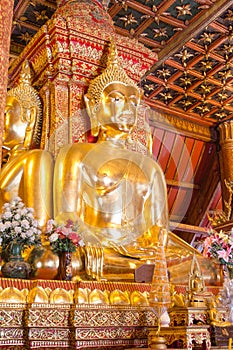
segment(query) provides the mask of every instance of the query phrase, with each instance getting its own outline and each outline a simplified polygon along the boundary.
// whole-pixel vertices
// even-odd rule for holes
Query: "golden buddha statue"
[[[137,118],[137,110],[142,97],[142,92],[118,64],[115,45],[111,43],[108,63],[106,68],[102,74],[93,79],[84,98],[91,123],[92,134],[99,137],[97,143],[78,143],[65,146],[60,150],[55,164],[54,175],[54,217],[57,222],[63,222],[69,219],[78,220],[86,245],[86,269],[89,275],[96,277],[124,279],[127,274],[131,274],[140,264],[153,261],[154,254],[158,241],[166,237],[168,225],[167,193],[164,175],[160,167],[152,158],[130,150],[125,147],[135,125]]]
[[[190,306],[199,307],[205,307],[208,299],[212,297],[212,292],[207,291],[207,288],[206,288],[204,279],[202,274],[200,265],[197,258],[196,254],[194,254],[193,257],[190,269],[188,285],[188,292],[189,304]]]
[[[34,208],[35,214],[41,228],[45,225],[46,221],[53,216],[52,207],[52,195],[53,167],[54,167],[52,155],[46,151],[38,149],[42,122],[42,113],[41,104],[37,91],[30,85],[31,75],[29,64],[26,60],[23,65],[18,86],[10,90],[7,94],[4,123],[3,140],[3,165],[0,177],[0,208],[2,208],[3,204],[10,201],[18,196],[22,199],[26,206]]]
[[[208,312],[209,316],[210,324],[214,326],[221,327],[227,327],[233,325],[229,321],[224,319],[224,317],[220,314],[222,313],[218,311],[216,302],[215,302],[214,298],[211,298],[208,306],[209,308]]]
[[[200,273],[199,271],[195,271],[193,275],[190,278],[190,288],[191,292],[203,292],[205,291],[205,287],[203,278]]]

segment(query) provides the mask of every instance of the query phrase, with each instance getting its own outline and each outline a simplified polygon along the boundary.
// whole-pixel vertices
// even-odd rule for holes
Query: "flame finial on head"
[[[123,84],[132,86],[139,90],[139,88],[132,79],[128,77],[128,76],[124,70],[119,64],[117,51],[115,43],[111,39],[110,46],[109,55],[108,59],[107,66],[103,72],[98,76],[91,81],[87,93],[88,97],[93,98],[97,104],[100,101],[101,95],[103,91],[109,84],[117,82],[123,83]]]
[[[25,60],[22,65],[22,67],[20,75],[19,83],[22,84],[30,84],[31,82],[31,72],[28,60]]]
[[[7,96],[11,96],[16,98],[24,109],[30,108],[33,106],[37,106],[37,107],[41,114],[41,104],[38,93],[31,85],[31,71],[30,66],[28,61],[27,60],[23,62],[21,71],[18,85],[7,92]]]

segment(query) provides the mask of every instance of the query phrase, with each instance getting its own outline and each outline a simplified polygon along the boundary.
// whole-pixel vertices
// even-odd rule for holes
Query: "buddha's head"
[[[97,137],[100,127],[103,131],[110,130],[121,133],[130,133],[136,122],[137,114],[137,108],[140,103],[142,95],[142,90],[135,84],[133,80],[129,78],[125,72],[118,63],[117,58],[117,52],[114,43],[111,43],[110,49],[110,53],[107,66],[103,73],[91,81],[87,93],[84,97],[87,109],[91,122],[92,134]]]
[[[26,149],[30,148],[33,143],[34,146],[38,144],[38,133],[42,122],[41,103],[37,92],[30,84],[30,79],[31,77],[29,64],[27,60],[23,65],[18,86],[8,91],[6,101],[3,137],[3,145],[9,149],[11,149],[19,145]]]

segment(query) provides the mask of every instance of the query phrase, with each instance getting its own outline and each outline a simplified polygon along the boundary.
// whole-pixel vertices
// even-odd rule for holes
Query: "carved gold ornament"
[[[107,66],[103,73],[91,81],[87,92],[88,97],[93,98],[97,104],[100,101],[101,95],[106,86],[114,82],[119,82],[135,87],[139,92],[140,90],[134,82],[133,80],[128,77],[123,68],[119,65],[117,57],[117,50],[114,42],[111,42],[110,47],[110,51]]]

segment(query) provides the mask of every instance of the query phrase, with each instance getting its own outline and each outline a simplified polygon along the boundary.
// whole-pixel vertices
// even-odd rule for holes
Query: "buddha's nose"
[[[125,104],[125,110],[131,110],[133,106],[132,105],[128,99],[126,99]]]

